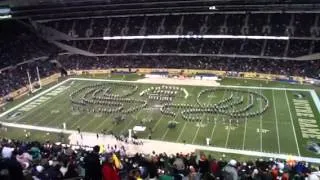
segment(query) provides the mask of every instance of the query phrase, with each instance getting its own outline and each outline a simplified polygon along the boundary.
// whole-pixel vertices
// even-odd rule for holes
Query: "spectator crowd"
[[[320,175],[319,167],[310,164],[306,162],[297,162],[292,160],[266,159],[259,158],[254,161],[250,161],[240,162],[233,159],[229,160],[222,157],[212,157],[201,152],[197,153],[192,152],[187,154],[180,153],[174,154],[158,153],[152,152],[152,154],[139,154],[129,155],[123,147],[111,146],[96,146],[92,148],[79,148],[75,149],[71,146],[52,143],[48,141],[44,143],[33,141],[23,141],[7,139],[1,139],[0,144],[0,179],[5,180],[21,180],[25,179],[48,180],[71,179],[75,180],[79,179],[96,180],[115,180],[126,179],[130,180],[149,179],[172,180],[198,180],[202,179],[207,180],[215,179],[232,180],[275,180],[280,179],[285,180],[294,179],[298,180],[301,179],[315,180],[319,179]]]

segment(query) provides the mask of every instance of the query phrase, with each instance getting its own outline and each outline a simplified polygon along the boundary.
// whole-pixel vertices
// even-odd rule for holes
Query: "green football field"
[[[235,149],[315,157],[320,156],[308,149],[309,144],[313,142],[318,143],[320,138],[319,119],[319,111],[315,105],[320,102],[314,90],[297,86],[281,87],[281,85],[257,81],[250,81],[244,86],[236,81],[230,80],[229,84],[216,87],[181,86],[157,84],[146,84],[117,80],[108,81],[96,79],[69,79],[58,85],[41,92],[11,109],[1,116],[1,121],[22,124],[26,124],[43,127],[62,128],[65,122],[67,129],[80,129],[87,132],[112,132],[117,135],[125,134],[136,126],[142,126],[146,127],[145,131],[136,132],[139,138],[149,138],[166,141],[202,145],[206,145],[206,138],[210,138],[210,143],[214,146]],[[175,124],[174,128],[168,128],[169,123]]]

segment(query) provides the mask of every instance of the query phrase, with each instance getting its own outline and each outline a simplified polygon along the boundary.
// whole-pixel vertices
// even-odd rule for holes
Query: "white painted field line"
[[[263,141],[262,138],[263,140],[262,135],[262,127],[263,129],[262,124],[262,114],[260,114],[260,149],[261,153],[263,149],[262,147],[264,147],[262,145]],[[260,112],[262,109],[262,99],[260,96]],[[262,91],[260,88],[260,94],[262,97]],[[260,85],[261,87],[261,84]]]
[[[194,144],[194,140],[195,141],[201,127],[203,119],[205,118],[205,112],[201,119],[199,126],[194,136],[191,144]]]
[[[274,115],[275,113],[276,127],[277,139],[278,147],[278,151],[280,154],[280,143],[279,136],[278,121],[277,114],[275,101],[274,94],[274,90],[272,90],[273,103]]]
[[[225,144],[225,148],[227,148],[229,138],[230,134],[231,125],[231,121],[229,120],[228,130],[227,137]]]
[[[162,141],[164,139],[167,134],[169,130],[169,128],[167,128],[161,139]],[[175,120],[176,119],[178,115],[177,114],[173,120],[174,122]]]
[[[244,151],[246,137],[247,121],[248,121],[246,116],[245,121],[245,126],[244,131],[243,144],[242,148]]]
[[[227,148],[228,143],[230,135],[231,127],[231,120],[229,120],[228,130],[227,134],[227,138],[225,144],[225,148]],[[232,112],[234,110],[234,106],[232,106]],[[236,92],[235,97],[237,94]],[[233,95],[232,92],[231,95]]]
[[[244,131],[243,144],[242,148],[244,151],[246,137],[247,123],[248,120],[246,116],[245,118],[245,124]],[[250,101],[250,96],[249,89],[247,90],[248,92],[248,102],[247,102],[249,105]]]
[[[110,116],[110,114],[108,115],[103,119],[101,123],[99,123],[99,125],[95,128],[95,132],[96,131],[102,127],[105,123],[106,122],[110,119],[108,119]],[[103,114],[102,115],[103,117]],[[112,124],[112,126],[113,126],[113,125]]]
[[[47,100],[43,102],[37,106],[28,111],[24,112],[25,114],[22,116],[14,120],[14,122],[17,122],[22,120],[23,119],[24,119],[30,115],[31,115],[36,111],[37,111],[42,108],[46,105],[57,99],[58,96],[59,98],[59,96],[64,94],[66,92],[63,92],[61,93],[56,96],[50,96],[50,99]],[[44,111],[43,111],[39,113],[41,115],[46,112]],[[48,117],[52,115],[50,114],[48,115],[45,116]],[[35,99],[29,102],[32,103],[32,101],[37,100]],[[45,94],[42,95],[38,97],[41,97],[45,95]],[[62,84],[57,87],[57,88],[61,86]],[[47,93],[49,93],[53,90],[52,88],[52,90]],[[17,110],[19,110],[18,107]],[[28,123],[27,120],[26,123]],[[30,119],[32,119],[31,117]],[[39,123],[38,121],[37,123]]]
[[[186,122],[185,122],[183,127],[179,134],[179,135],[176,141],[177,142],[180,138],[185,128],[186,124]],[[189,94],[192,94],[194,90],[195,88],[196,87],[192,87],[190,91],[191,93],[192,91],[192,93]],[[183,103],[184,102],[185,103],[187,99],[184,99]]]
[[[216,128],[217,122],[217,120],[220,116],[220,114],[218,114],[216,120],[213,122],[215,123],[212,131],[211,134],[210,139],[212,143],[213,140],[213,136]],[[225,89],[222,99],[224,99],[226,90]]]
[[[289,104],[288,95],[287,97],[287,92],[285,91],[286,100],[289,112],[290,117],[293,130],[294,135],[297,148],[298,156],[301,156],[299,146],[297,139],[297,138],[294,125],[292,116],[291,109]]]
[[[84,112],[80,112],[80,113],[82,116],[71,124],[70,128],[74,128],[76,125],[80,125],[78,123],[87,117],[87,114]]]
[[[161,118],[158,119],[158,120],[152,129],[152,131],[156,131],[155,130],[160,123],[161,119],[162,120],[164,116],[162,113]]]
[[[316,90],[310,90],[310,93],[312,98],[314,102],[316,107],[317,107],[318,112],[320,115],[320,99],[315,91]]]
[[[69,81],[71,79],[67,79],[67,80],[61,82],[43,91],[27,100],[15,106],[4,112],[0,114],[0,117],[3,117],[13,111],[29,103],[43,95],[51,91],[56,88]]]
[[[33,111],[38,111],[46,105],[50,103],[55,100],[57,100],[57,98],[69,92],[70,88],[73,88],[81,86],[81,83],[80,83],[75,86],[70,85],[65,91],[60,93],[56,96],[49,96],[52,97],[48,100],[42,103],[36,107],[27,112],[26,113],[26,114],[21,117],[20,118],[15,120],[14,122],[20,121],[24,119],[26,119],[26,121],[22,121],[27,124],[31,124],[38,125],[52,115],[51,113],[47,113],[44,117],[41,117],[43,113],[46,113],[46,111],[41,111],[41,112],[37,114],[40,115],[40,120],[38,120],[34,123],[33,123],[35,119],[34,118],[36,117],[26,118],[29,116],[33,114],[35,112]],[[61,114],[61,112],[60,114],[55,117],[54,120],[50,120],[49,124],[45,125],[46,126],[50,125],[53,122],[59,117],[61,116]],[[64,105],[69,101],[64,101],[63,105]],[[52,90],[48,92],[48,93],[52,93],[50,92],[53,91],[53,88]],[[58,89],[62,84],[57,87]],[[39,97],[45,96],[45,94],[41,96]],[[64,114],[67,112],[63,112],[62,114]],[[32,120],[30,123],[30,119]]]
[[[86,128],[91,124],[97,119],[97,117],[93,117],[87,121],[89,122],[84,125],[85,126],[79,127],[84,130]]]
[[[203,119],[205,116],[205,112],[202,116],[199,126],[194,136],[191,144],[194,144],[194,140],[195,141],[201,127]],[[193,87],[191,91],[193,92],[194,88]]]
[[[143,139],[143,140],[145,144],[152,143],[159,143],[164,144],[168,147],[172,147],[172,144],[179,145],[181,148],[176,152],[182,152],[191,153],[190,149],[194,150],[192,151],[199,150],[206,150],[219,152],[228,153],[239,154],[253,156],[264,157],[268,157],[284,159],[288,159],[289,157],[292,159],[300,161],[312,162],[316,163],[320,163],[320,158],[303,157],[299,156],[289,156],[288,154],[268,153],[267,153],[256,151],[240,150],[236,149],[224,148],[208,146],[198,145],[194,145],[179,143],[174,143],[166,142],[155,140],[149,140]],[[2,125],[4,126],[25,129],[35,130],[47,132],[65,133],[70,134],[77,133],[77,131],[75,130],[65,130],[56,128],[52,128],[36,126],[20,124],[3,122]],[[183,148],[187,151],[182,151],[182,146]],[[90,134],[94,134],[92,133],[87,133]],[[84,132],[82,133],[86,133],[88,132]],[[143,146],[140,147],[144,148]]]
[[[213,137],[213,135],[215,131],[217,123],[217,119],[215,119],[214,122],[215,123],[210,136],[210,140],[212,143]]]
[[[187,123],[185,122],[181,131],[180,132],[176,141],[177,143],[179,141],[183,132],[185,128]]]
[[[47,127],[51,125],[51,123],[54,123],[57,119],[61,118],[59,119],[63,119],[65,120],[61,123],[65,122],[66,124],[67,120],[68,120],[73,117],[71,116],[73,115],[67,116],[69,117],[65,119],[62,117],[66,117],[62,115],[64,115],[69,112],[71,111],[64,111],[63,113],[59,113],[59,114],[55,116],[53,120],[49,120],[51,121],[44,126],[48,126]],[[35,125],[38,125],[50,116],[52,116],[52,114],[51,113],[47,113],[50,115],[46,115],[45,118],[41,118],[41,120],[36,122]],[[63,106],[67,104],[68,102],[69,101],[64,101],[63,105],[62,103]]]
[[[137,114],[136,112],[135,118],[132,118],[129,122],[120,132],[121,133],[123,133],[127,128],[128,130],[130,126],[133,121],[134,120],[138,120],[140,113],[141,115],[142,110],[140,110]],[[148,113],[147,119],[148,118],[149,118],[151,114],[152,113]]]
[[[167,134],[169,130],[169,128],[167,128],[165,132],[161,138],[161,140],[165,140],[164,139]]]

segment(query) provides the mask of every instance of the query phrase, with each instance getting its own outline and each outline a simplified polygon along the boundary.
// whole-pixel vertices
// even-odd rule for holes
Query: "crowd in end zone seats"
[[[75,180],[83,178],[93,180],[118,180],[122,179],[135,180],[145,179],[174,180],[198,180],[202,179],[209,180],[221,179],[228,180],[259,180],[263,179],[274,180],[280,179],[284,180],[295,179],[319,180],[320,174],[319,167],[306,162],[297,162],[293,160],[283,160],[268,158],[260,158],[253,161],[242,162],[232,159],[228,159],[219,156],[215,157],[205,154],[201,152],[197,153],[191,152],[187,154],[180,153],[174,154],[169,154],[158,152],[154,152],[150,154],[129,154],[123,146],[111,145],[101,146],[96,146],[92,148],[76,148],[69,145],[64,145],[52,143],[48,141],[44,143],[40,143],[36,141],[22,141],[7,139],[0,139],[0,179],[5,180],[16,180],[33,179],[50,180],[71,179]]]
[[[70,19],[64,20],[46,21],[42,23],[45,25],[54,28],[75,37],[96,37],[109,36],[132,35],[144,35],[167,34],[187,34],[191,35],[208,34],[246,35],[258,35],[281,36],[306,37],[319,37],[320,35],[319,24],[316,23],[319,14],[315,13],[257,13],[221,14],[187,14],[181,15],[177,14],[173,15],[142,16],[120,17],[103,17],[88,19],[83,18],[74,20]]]

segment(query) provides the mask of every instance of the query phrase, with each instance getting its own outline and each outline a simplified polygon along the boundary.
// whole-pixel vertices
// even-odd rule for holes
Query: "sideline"
[[[139,148],[135,148],[137,152],[152,153],[153,150],[155,150],[154,147],[157,147],[156,150],[159,153],[165,152],[175,154],[173,153],[178,153],[182,152],[186,153],[190,153],[191,151],[200,150],[212,151],[225,153],[238,154],[261,157],[266,157],[278,159],[286,159],[290,158],[299,161],[305,161],[313,163],[320,163],[320,158],[303,157],[299,156],[294,156],[287,154],[279,154],[262,152],[256,151],[244,150],[225,148],[220,147],[204,146],[170,142],[155,140],[141,139],[145,144]],[[78,132],[75,130],[66,130],[55,128],[51,128],[38,126],[19,124],[12,123],[8,123],[4,122],[3,125],[5,126],[19,128],[49,132],[70,134],[75,134]],[[95,137],[97,133],[82,132],[83,134],[87,134]],[[87,145],[90,146],[94,143],[100,143],[98,142],[86,141],[83,142],[88,143],[92,143]],[[110,138],[113,137],[106,135]],[[147,145],[147,147],[144,146]],[[82,144],[85,145],[87,144]]]

